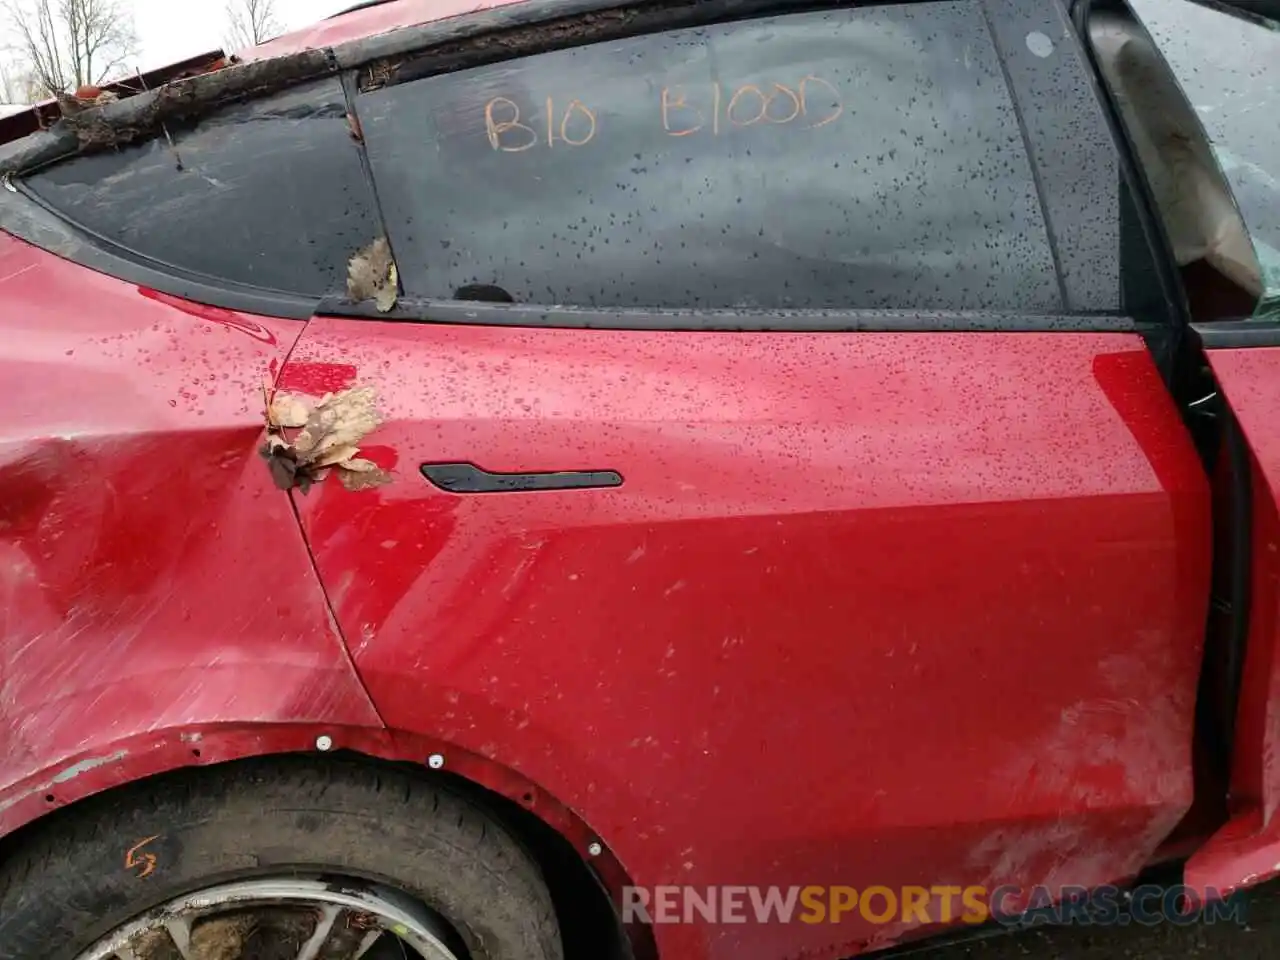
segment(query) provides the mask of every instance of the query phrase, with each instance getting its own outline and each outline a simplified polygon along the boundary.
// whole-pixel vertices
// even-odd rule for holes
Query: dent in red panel
[[[72,757],[110,757],[139,735],[200,724],[330,722],[359,726],[379,724],[335,633],[287,496],[274,488],[256,450],[263,436],[262,384],[282,361],[305,324],[176,302],[69,263],[0,235],[0,380],[6,387],[0,405],[0,709],[0,833],[12,826],[22,797],[12,792]],[[58,791],[77,789],[70,779]]]

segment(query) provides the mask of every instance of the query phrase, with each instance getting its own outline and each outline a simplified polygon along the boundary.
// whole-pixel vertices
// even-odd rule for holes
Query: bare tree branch
[[[26,67],[20,67],[8,62],[0,62],[0,100],[9,105],[20,105],[34,103],[46,95],[43,89],[32,73]]]
[[[229,52],[243,49],[260,44],[280,34],[284,30],[277,16],[275,0],[227,0],[226,11],[228,30],[225,45]]]
[[[136,53],[138,44],[131,13],[126,0],[0,0],[0,15],[8,24],[15,38],[12,53],[46,94],[74,91],[85,86],[96,86],[123,73],[129,58]]]

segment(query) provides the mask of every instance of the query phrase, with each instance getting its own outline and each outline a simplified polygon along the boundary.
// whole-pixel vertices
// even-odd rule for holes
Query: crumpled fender
[[[264,384],[272,384],[306,324],[194,304],[87,270],[0,232],[0,531],[0,837],[48,813],[105,790],[180,768],[290,752],[339,750],[425,765],[433,755],[445,770],[507,797],[539,816],[586,856],[597,837],[581,819],[538,785],[493,758],[479,756],[429,736],[386,730],[358,675],[334,621],[288,494],[277,488],[259,452],[267,430]],[[627,881],[608,852],[595,860],[596,871],[615,892]]]
[[[264,434],[263,383],[271,381],[305,325],[185,303],[79,267],[0,234],[0,458],[0,834],[94,790],[172,765],[213,759],[199,743],[206,730],[227,724],[249,731],[323,724],[375,729],[382,727],[334,624],[287,494],[275,489],[257,450]],[[255,752],[250,743],[232,738],[215,753]],[[292,741],[288,732],[271,736],[277,749]]]

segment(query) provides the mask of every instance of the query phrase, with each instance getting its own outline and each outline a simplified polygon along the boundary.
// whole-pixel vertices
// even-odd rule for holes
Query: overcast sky
[[[226,32],[225,0],[133,0],[141,50],[137,65],[144,71],[208,51],[222,45]],[[357,0],[275,0],[279,17],[289,31],[297,29],[354,5]]]

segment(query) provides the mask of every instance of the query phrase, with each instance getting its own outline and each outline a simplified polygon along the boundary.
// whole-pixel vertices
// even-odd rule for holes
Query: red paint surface
[[[1209,351],[1212,368],[1253,453],[1253,535],[1250,625],[1234,748],[1231,791],[1232,819],[1187,865],[1187,883],[1199,889],[1214,887],[1224,892],[1280,876],[1280,698],[1280,514],[1276,511],[1280,498],[1280,399],[1280,347]]]
[[[1100,884],[1134,874],[1191,804],[1192,719],[1208,590],[1210,538],[1208,483],[1140,338],[1124,335],[655,333],[448,327],[316,319],[288,363],[351,365],[378,390],[386,421],[367,441],[395,479],[380,489],[351,494],[333,478],[296,502],[359,671],[390,727],[436,738],[498,761],[560,799],[603,838],[637,884]],[[834,956],[888,943],[911,931],[852,920],[837,926],[657,926],[660,953],[683,960]],[[618,470],[627,480],[621,489],[466,497],[436,491],[416,471],[423,461],[469,460],[493,471]]]
[[[185,763],[197,762],[180,738],[211,724],[291,725],[315,722],[377,727],[378,719],[328,618],[324,599],[287,498],[273,487],[256,452],[263,433],[262,384],[282,361],[304,325],[180,303],[79,267],[0,234],[0,614],[0,835],[52,806],[154,770],[151,744],[175,744]]]
[[[258,46],[239,52],[238,56],[245,61],[268,59],[387,33],[397,29],[423,24],[510,4],[519,0],[396,0],[333,18],[285,35]]]
[[[347,389],[353,384],[357,375],[357,369],[352,365],[339,363],[311,364],[303,362],[289,363],[277,381],[278,388],[284,392],[310,394],[317,397]]]
[[[273,322],[261,320],[236,311],[205,304],[200,304],[158,291],[139,286],[138,291],[141,296],[165,304],[190,315],[241,332],[270,346],[276,346],[278,341],[272,329]],[[296,337],[296,327],[291,335]]]
[[[319,318],[291,350],[305,325],[198,305],[101,277],[0,235],[0,710],[0,835],[78,797],[174,767],[308,748],[320,733],[367,755],[413,761],[445,751],[451,771],[523,803],[582,849],[598,836],[609,848],[597,864],[610,884],[775,885],[1099,884],[1129,878],[1147,863],[1192,803],[1191,730],[1211,560],[1208,487],[1179,418],[1140,338],[1124,335],[653,333],[460,328]],[[1280,873],[1278,611],[1280,571],[1278,350],[1220,351],[1213,361],[1257,457],[1254,612],[1233,779],[1234,820],[1190,863],[1188,882],[1226,888]],[[281,389],[317,395],[368,382],[388,418],[362,452],[395,475],[390,486],[353,494],[332,479],[296,502],[349,651],[335,632],[294,514],[255,456],[262,430],[261,384],[277,377]],[[862,952],[926,931],[852,917],[840,925],[655,927],[660,955],[677,960],[817,960]],[[622,489],[462,497],[436,491],[416,467],[452,459],[504,472],[615,468],[626,478]],[[503,3],[400,0],[323,23],[247,52],[253,60],[351,40]]]

